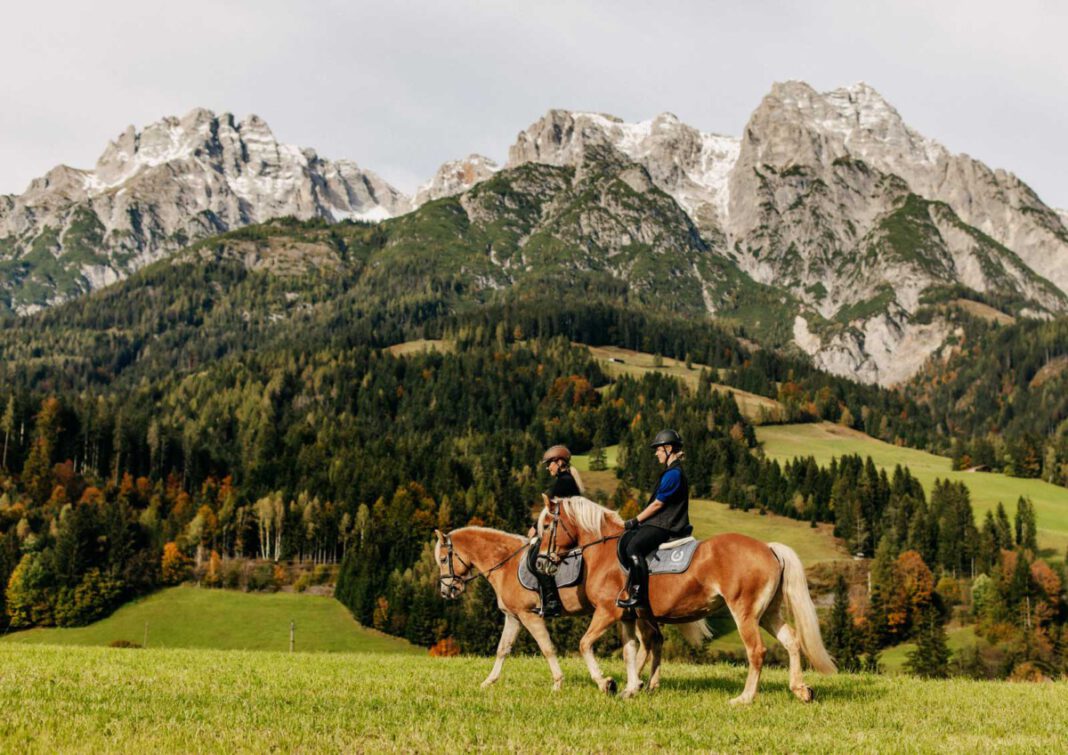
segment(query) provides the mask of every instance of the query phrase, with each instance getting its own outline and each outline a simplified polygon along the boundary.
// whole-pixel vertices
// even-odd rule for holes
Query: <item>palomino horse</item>
[[[510,652],[521,626],[525,627],[534,638],[549,664],[553,679],[553,690],[559,690],[564,679],[544,619],[534,612],[539,605],[538,594],[523,587],[518,580],[518,563],[520,558],[525,558],[528,540],[524,537],[489,528],[469,526],[444,534],[436,530],[435,558],[438,564],[440,593],[445,599],[457,599],[469,582],[481,575],[485,577],[496,593],[498,606],[505,616],[505,624],[498,644],[495,665],[481,686],[488,687],[499,678],[505,659]],[[585,585],[559,589],[565,615],[595,614],[594,621],[579,645],[591,674],[603,691],[615,693],[616,681],[603,675],[592,651],[592,640],[586,641],[597,623],[599,613],[585,594]],[[644,646],[660,636],[656,625],[641,619],[637,627],[643,648],[635,652],[642,664],[645,656]],[[696,634],[700,631],[696,625],[685,625],[680,628],[691,642],[697,642]],[[599,637],[612,622],[595,632],[593,639]]]
[[[814,699],[814,691],[803,683],[801,664],[802,651],[816,671],[834,674],[836,667],[823,645],[818,620],[800,559],[790,547],[777,543],[766,544],[739,533],[721,534],[699,544],[685,573],[650,575],[650,609],[639,609],[639,616],[660,623],[684,623],[702,619],[725,605],[730,609],[746,649],[750,669],[743,692],[730,703],[749,703],[755,698],[766,650],[759,631],[761,626],[779,639],[789,653],[791,691],[805,703]],[[625,585],[625,575],[617,560],[615,545],[623,532],[623,521],[616,513],[580,496],[549,503],[539,517],[539,531],[551,530],[545,542],[555,542],[559,552],[582,546],[586,567],[585,596],[594,605],[594,623],[603,622],[602,633],[613,621],[623,621],[628,682],[622,696],[631,697],[641,689],[633,613],[626,616],[615,604]],[[651,690],[659,685],[660,643],[652,644]],[[784,621],[783,606],[791,611],[796,630]]]

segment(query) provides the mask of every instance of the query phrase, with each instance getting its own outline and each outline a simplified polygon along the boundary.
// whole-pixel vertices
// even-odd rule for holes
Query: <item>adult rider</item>
[[[692,531],[688,516],[689,494],[687,478],[680,464],[683,457],[681,436],[674,430],[666,429],[658,433],[651,445],[658,461],[665,468],[647,505],[637,516],[625,522],[625,530],[619,546],[624,568],[628,569],[628,598],[616,600],[619,607],[630,609],[648,605],[648,573],[646,557],[665,542],[690,535]]]
[[[544,491],[543,496],[546,506],[550,500],[557,500],[581,495],[581,485],[570,466],[571,454],[565,445],[553,445],[544,454],[542,460],[553,480],[550,486]],[[562,609],[554,576],[545,574],[535,568],[533,571],[539,583],[541,602],[541,607],[535,612],[545,618],[559,616]],[[535,534],[533,528],[529,535]]]

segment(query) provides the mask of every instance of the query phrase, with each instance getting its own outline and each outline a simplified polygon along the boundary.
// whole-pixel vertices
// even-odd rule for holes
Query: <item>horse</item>
[[[543,543],[555,543],[556,553],[582,546],[585,560],[585,596],[594,606],[595,623],[601,621],[606,629],[614,621],[622,621],[628,681],[622,697],[632,697],[641,689],[634,622],[638,617],[657,623],[688,623],[700,620],[726,605],[734,618],[746,650],[749,668],[743,693],[730,700],[731,705],[751,703],[755,698],[766,651],[760,632],[761,625],[782,643],[789,655],[790,689],[802,702],[812,702],[815,691],[804,684],[800,656],[804,653],[812,667],[822,673],[836,673],[835,665],[825,648],[802,564],[794,549],[779,543],[765,543],[738,533],[721,534],[698,544],[688,569],[680,574],[650,574],[649,607],[626,613],[615,604],[627,578],[617,559],[615,544],[625,531],[619,514],[581,496],[547,502],[538,519],[538,532],[550,531]],[[652,644],[650,691],[659,685],[660,644]],[[784,605],[792,613],[796,629],[783,619]]]
[[[458,599],[468,583],[482,574],[496,592],[498,607],[505,616],[505,624],[497,647],[495,664],[481,686],[485,689],[496,682],[522,625],[529,631],[548,662],[552,675],[554,692],[562,687],[563,675],[544,619],[535,612],[539,605],[538,594],[522,586],[518,578],[518,558],[523,558],[529,544],[528,538],[486,527],[468,526],[445,533],[435,530],[436,542],[433,555],[439,566],[439,590],[444,599]],[[585,615],[594,612],[594,619],[580,643],[580,649],[591,675],[602,691],[610,694],[616,692],[616,682],[602,673],[592,649],[593,643],[613,622],[603,623],[603,613],[598,611],[586,595],[585,585],[581,584],[559,590],[564,615]],[[662,643],[662,635],[654,623],[640,619],[637,628],[642,647],[634,652],[644,665],[647,645]],[[701,638],[701,628],[695,625],[683,625],[683,635],[696,645]]]

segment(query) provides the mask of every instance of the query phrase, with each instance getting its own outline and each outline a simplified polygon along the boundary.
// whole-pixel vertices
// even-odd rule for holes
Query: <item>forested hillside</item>
[[[459,605],[444,604],[436,595],[434,567],[426,552],[431,530],[476,523],[524,532],[546,480],[536,464],[545,446],[562,441],[578,452],[619,444],[622,482],[610,505],[632,511],[657,474],[645,445],[658,428],[673,426],[685,435],[693,493],[741,508],[831,524],[854,552],[883,559],[876,588],[912,606],[902,618],[890,599],[853,605],[865,657],[920,630],[923,611],[948,615],[949,592],[900,597],[918,573],[959,580],[977,563],[998,585],[991,621],[1016,639],[1009,666],[1034,657],[1056,667],[1063,614],[1060,585],[1039,575],[996,582],[1007,563],[1035,565],[1025,502],[1013,537],[976,527],[966,492],[947,485],[925,495],[905,469],[889,476],[858,457],[821,469],[811,460],[782,465],[760,457],[751,424],[712,383],[726,383],[781,400],[788,420],[831,419],[894,443],[947,449],[957,430],[913,394],[864,386],[818,372],[806,360],[755,345],[736,321],[714,323],[686,316],[687,301],[666,296],[656,269],[627,283],[594,269],[578,273],[545,264],[500,288],[472,284],[473,260],[536,226],[521,225],[542,211],[525,207],[510,180],[556,181],[569,170],[529,166],[509,177],[481,185],[475,196],[518,210],[511,224],[473,229],[454,199],[435,201],[413,215],[376,225],[280,221],[249,228],[190,247],[179,262],[156,265],[105,291],[30,317],[6,321],[0,335],[0,430],[3,446],[0,504],[0,577],[5,585],[4,621],[14,626],[83,624],[157,585],[194,577],[206,585],[232,585],[232,559],[261,559],[265,568],[239,578],[242,587],[270,587],[276,580],[269,563],[290,560],[342,562],[337,594],[361,622],[429,646],[449,637],[470,652],[492,649],[498,629],[488,590],[481,584]],[[609,380],[590,353],[572,342],[626,347],[708,366],[692,386],[657,373]],[[394,356],[384,348],[412,338],[447,338],[452,351]],[[545,254],[575,254],[546,230]],[[562,646],[574,642],[577,623],[558,628]],[[1039,620],[1030,612],[1041,595],[1049,609]]]

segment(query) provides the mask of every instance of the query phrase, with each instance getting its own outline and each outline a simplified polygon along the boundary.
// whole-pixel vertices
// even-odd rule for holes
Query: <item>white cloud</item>
[[[0,192],[21,192],[29,180],[59,163],[89,167],[106,144],[129,123],[140,125],[199,106],[264,117],[281,140],[315,148],[328,157],[354,159],[410,191],[445,160],[479,151],[501,160],[516,133],[552,106],[604,111],[639,120],[666,110],[703,129],[739,135],[748,116],[775,80],[804,79],[823,90],[865,79],[883,93],[911,125],[949,147],[1016,172],[1052,204],[1068,206],[1068,153],[1060,146],[1068,127],[1068,66],[1057,35],[1068,26],[1068,11],[1062,3],[1022,0],[1008,7],[988,1],[924,3],[788,2],[480,2],[468,0],[380,3],[192,0],[157,11],[152,3],[114,0],[20,4],[5,10],[6,39],[0,40],[0,102]]]

